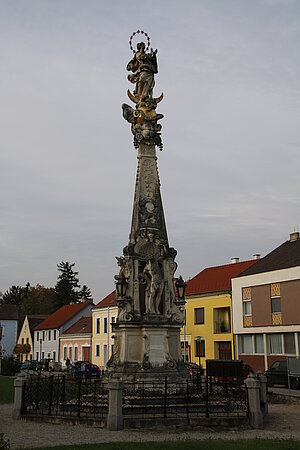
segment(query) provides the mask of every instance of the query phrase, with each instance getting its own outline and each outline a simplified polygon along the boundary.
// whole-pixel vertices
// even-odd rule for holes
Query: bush
[[[1,375],[6,376],[13,376],[20,371],[20,366],[19,362],[12,357],[6,357],[1,360]]]

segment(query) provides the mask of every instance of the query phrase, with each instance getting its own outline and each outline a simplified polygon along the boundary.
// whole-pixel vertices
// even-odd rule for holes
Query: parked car
[[[49,370],[48,368],[49,372],[51,371],[54,371],[59,372],[57,371],[62,371],[62,363],[57,361],[54,361],[53,359],[49,361],[49,366],[48,364]]]
[[[36,370],[39,371],[50,371],[48,372],[55,371],[60,371],[62,370],[62,366],[61,362],[55,361],[51,358],[45,358],[40,361],[36,362]]]
[[[21,369],[24,370],[36,370],[38,362],[34,360],[27,360],[22,364]]]
[[[282,385],[288,388],[290,384],[291,389],[300,389],[300,359],[292,358],[287,359],[275,361],[265,373],[267,380],[267,386]],[[290,367],[290,380],[288,380],[288,360]]]
[[[72,376],[81,376],[87,378],[95,377],[99,378],[101,374],[100,368],[96,365],[89,362],[80,361],[73,363],[70,367],[70,372]]]

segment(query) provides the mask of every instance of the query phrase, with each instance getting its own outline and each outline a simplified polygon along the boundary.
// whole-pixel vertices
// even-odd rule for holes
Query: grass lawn
[[[91,450],[168,450],[254,450],[300,450],[300,441],[293,441],[253,440],[225,441],[219,440],[197,441],[187,441],[179,440],[175,442],[159,442],[151,443],[147,442],[125,443],[118,443],[96,444],[73,446],[44,447],[43,450],[84,450],[82,449]]]
[[[12,377],[0,376],[0,404],[11,403],[15,402],[14,401],[14,379],[16,378]]]

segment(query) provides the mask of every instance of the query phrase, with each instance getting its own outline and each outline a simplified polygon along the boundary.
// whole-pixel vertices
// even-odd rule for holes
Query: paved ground
[[[253,439],[257,438],[280,439],[294,439],[300,442],[300,405],[291,405],[283,404],[269,405],[269,416],[264,430],[233,430],[229,431],[217,430],[198,430],[194,431],[181,429],[171,430],[162,429],[157,431],[124,431],[114,432],[103,429],[83,426],[84,425],[58,425],[43,423],[28,422],[23,420],[19,421],[14,421],[11,417],[13,405],[0,405],[0,433],[4,433],[5,439],[9,439],[12,449],[29,448],[62,445],[113,442],[132,442],[155,441],[186,440],[221,439],[229,440],[234,439]]]

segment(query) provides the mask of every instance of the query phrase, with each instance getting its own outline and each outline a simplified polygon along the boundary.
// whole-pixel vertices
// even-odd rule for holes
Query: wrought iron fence
[[[108,410],[108,390],[106,385],[99,379],[84,379],[80,377],[75,377],[54,375],[46,376],[39,374],[37,375],[32,375],[27,379],[24,391],[23,404],[23,414],[27,415],[69,417],[103,419],[107,418]]]
[[[247,393],[243,382],[236,379],[206,377],[198,375],[197,377],[178,383],[167,378],[153,382],[141,381],[133,383],[123,382],[123,418],[148,420],[157,419],[182,419],[187,420],[199,417],[246,417],[248,410]],[[88,379],[57,375],[44,376],[40,374],[30,376],[26,382],[23,399],[23,415],[30,415],[102,420],[107,419],[108,411],[109,394],[107,384],[100,379]]]
[[[165,418],[195,418],[200,416],[213,417],[246,417],[248,412],[247,393],[243,382],[236,380],[221,380],[210,377],[196,377],[198,378],[181,383],[170,382],[167,378],[161,382],[148,382],[144,381],[133,383],[125,383],[123,390],[123,413],[124,417],[133,418],[150,419]]]

